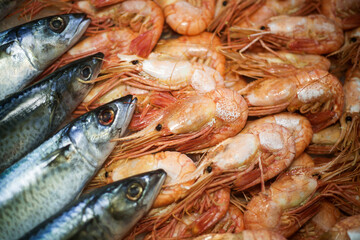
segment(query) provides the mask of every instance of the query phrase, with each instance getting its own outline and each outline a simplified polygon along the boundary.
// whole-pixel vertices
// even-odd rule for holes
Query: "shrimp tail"
[[[137,37],[131,41],[130,46],[130,51],[134,54],[141,57],[146,58],[151,53],[152,49],[150,44],[154,34],[153,33],[151,30],[148,31],[141,34]]]

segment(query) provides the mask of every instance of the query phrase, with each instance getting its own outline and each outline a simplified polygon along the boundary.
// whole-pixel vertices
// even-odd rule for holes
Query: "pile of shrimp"
[[[27,0],[18,10],[22,17],[31,18],[50,7],[62,12],[84,12],[93,20],[84,39],[65,54],[44,73],[45,75],[73,60],[101,51],[105,54],[104,64],[95,86],[84,101],[73,113],[74,117],[130,93],[138,98],[137,108],[130,125],[130,135],[115,140],[118,144],[103,167],[89,184],[87,189],[93,189],[136,174],[161,168],[167,172],[167,179],[149,214],[139,221],[126,239],[134,239],[140,235],[147,239],[296,239],[347,239],[348,235],[360,226],[360,181],[359,177],[360,141],[360,2],[356,0],[230,0],[75,0]]]

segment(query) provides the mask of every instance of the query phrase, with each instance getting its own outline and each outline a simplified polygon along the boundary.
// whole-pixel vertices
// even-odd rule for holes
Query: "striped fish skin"
[[[85,83],[96,78],[100,71],[103,56],[102,52],[71,63],[58,70],[37,83],[0,101],[0,172],[1,172],[39,145],[52,134],[57,130],[57,129],[71,113],[83,100],[91,89],[93,84]]]
[[[0,20],[2,19],[10,13],[17,5],[21,1],[13,0],[0,0]]]
[[[77,42],[86,30],[91,21],[85,17],[85,14],[66,14],[64,15],[52,16],[32,21],[16,27],[7,30],[0,33],[0,100],[13,93],[20,90],[28,84],[42,72],[47,67]]]
[[[149,211],[165,180],[167,174],[162,169],[138,175],[112,183],[83,196],[58,214],[38,226],[21,239],[61,240],[68,239],[90,239],[113,240],[122,239],[135,224]],[[132,196],[126,196],[132,192],[135,196],[138,188],[142,189],[142,194],[134,199]]]
[[[74,120],[30,153],[0,174],[0,239],[17,239],[59,211],[77,197],[81,192],[86,184],[100,168],[117,143],[109,140],[123,136],[132,117],[137,99],[132,99],[131,94],[100,107]]]

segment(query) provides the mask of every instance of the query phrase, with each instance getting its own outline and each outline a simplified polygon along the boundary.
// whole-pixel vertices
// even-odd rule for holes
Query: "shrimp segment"
[[[341,130],[339,122],[338,124],[332,125],[316,133],[314,133],[312,138],[311,143],[308,147],[307,152],[311,154],[330,154],[334,152],[334,147],[340,137]]]
[[[280,234],[272,231],[266,230],[245,230],[240,233],[234,233],[214,234],[206,234],[195,238],[192,240],[287,240]]]
[[[236,26],[232,26],[230,29],[230,37],[233,39],[239,39],[239,44],[235,41],[224,48],[240,48],[242,53],[244,51],[255,43],[260,41],[261,45],[270,48],[278,50],[287,50],[297,52],[302,52],[310,54],[325,54],[333,52],[339,49],[342,45],[344,41],[344,38],[342,29],[323,15],[308,15],[310,16],[302,17],[280,16],[270,18],[264,25],[259,28],[262,30],[256,30],[246,29]]]
[[[355,215],[343,219],[338,222],[331,228],[329,232],[326,233],[321,236],[321,239],[340,240],[345,240],[352,239],[349,237],[353,237],[354,239],[358,238],[359,233],[358,231],[360,224],[360,215]]]
[[[306,72],[299,72],[294,76],[265,79],[259,79],[249,84],[238,92],[245,98],[249,106],[249,115],[254,116],[265,115],[280,112],[286,109],[291,112],[298,111],[308,117],[313,127],[314,133],[334,123],[339,119],[342,112],[344,101],[344,96],[342,86],[338,79],[326,71],[320,70],[313,70]]]
[[[318,185],[317,178],[312,176],[312,170],[305,166],[301,168],[298,164],[296,167],[290,170],[275,181],[265,193],[259,193],[259,195],[251,199],[247,206],[247,211],[244,212],[245,229],[256,230],[265,229],[278,232],[287,237],[296,231],[299,226],[303,224],[317,212],[313,211],[308,216],[299,219],[291,224],[285,223],[291,219],[289,219],[290,215],[285,214],[288,210],[299,206],[304,202],[308,200],[310,196],[314,193]]]
[[[214,15],[215,7],[215,0],[199,0],[195,1],[177,0],[173,1],[165,0],[158,0],[157,2],[161,7],[163,9],[166,22],[174,31],[180,34],[185,35],[196,35],[204,31],[207,27],[211,21]]]
[[[353,28],[360,27],[360,2],[357,0],[322,0],[321,9],[321,13],[328,17],[329,18],[335,21],[345,30],[351,29]]]
[[[98,187],[138,174],[158,169],[163,169],[168,173],[163,188],[153,204],[153,208],[162,207],[172,203],[181,197],[194,182],[194,180],[186,181],[184,183],[183,179],[194,172],[196,168],[192,160],[185,155],[177,152],[160,152],[155,154],[147,155],[134,159],[115,162],[107,167],[101,169],[97,175],[89,185],[90,188],[94,187]]]

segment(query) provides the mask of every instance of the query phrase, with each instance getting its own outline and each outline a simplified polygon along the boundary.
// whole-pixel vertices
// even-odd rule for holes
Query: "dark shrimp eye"
[[[224,7],[226,6],[228,2],[227,1],[223,1],[222,4]]]
[[[318,173],[316,173],[311,176],[316,177],[319,181],[321,179],[321,175]]]
[[[261,30],[265,30],[266,29],[265,26],[261,26],[260,29]]]
[[[126,197],[130,200],[134,201],[138,200],[141,196],[143,191],[143,188],[139,183],[135,182],[136,183],[132,183],[127,189]]]
[[[158,124],[155,129],[158,131],[161,131],[162,127],[162,125],[160,124]]]
[[[139,60],[133,60],[130,62],[134,65],[138,64],[139,62]]]
[[[62,32],[65,28],[65,21],[62,17],[58,16],[54,16],[56,17],[53,17],[50,21],[49,25],[51,30],[58,33]]]
[[[108,172],[105,172],[104,176],[105,174],[105,178],[108,178],[109,175]]]
[[[353,37],[351,38],[350,39],[351,42],[356,42],[357,40],[357,38],[355,37]]]
[[[212,167],[210,166],[209,165],[206,169],[207,172],[210,173],[212,172]]]
[[[108,108],[103,110],[99,113],[98,120],[99,118],[99,123],[102,125],[109,125],[113,122],[115,114],[113,110],[114,109]]]
[[[92,72],[92,70],[90,66],[86,66],[82,68],[81,71],[81,75],[83,79],[83,80],[87,80],[90,79]]]
[[[348,122],[352,121],[352,117],[351,116],[347,116],[345,119],[347,123]]]

